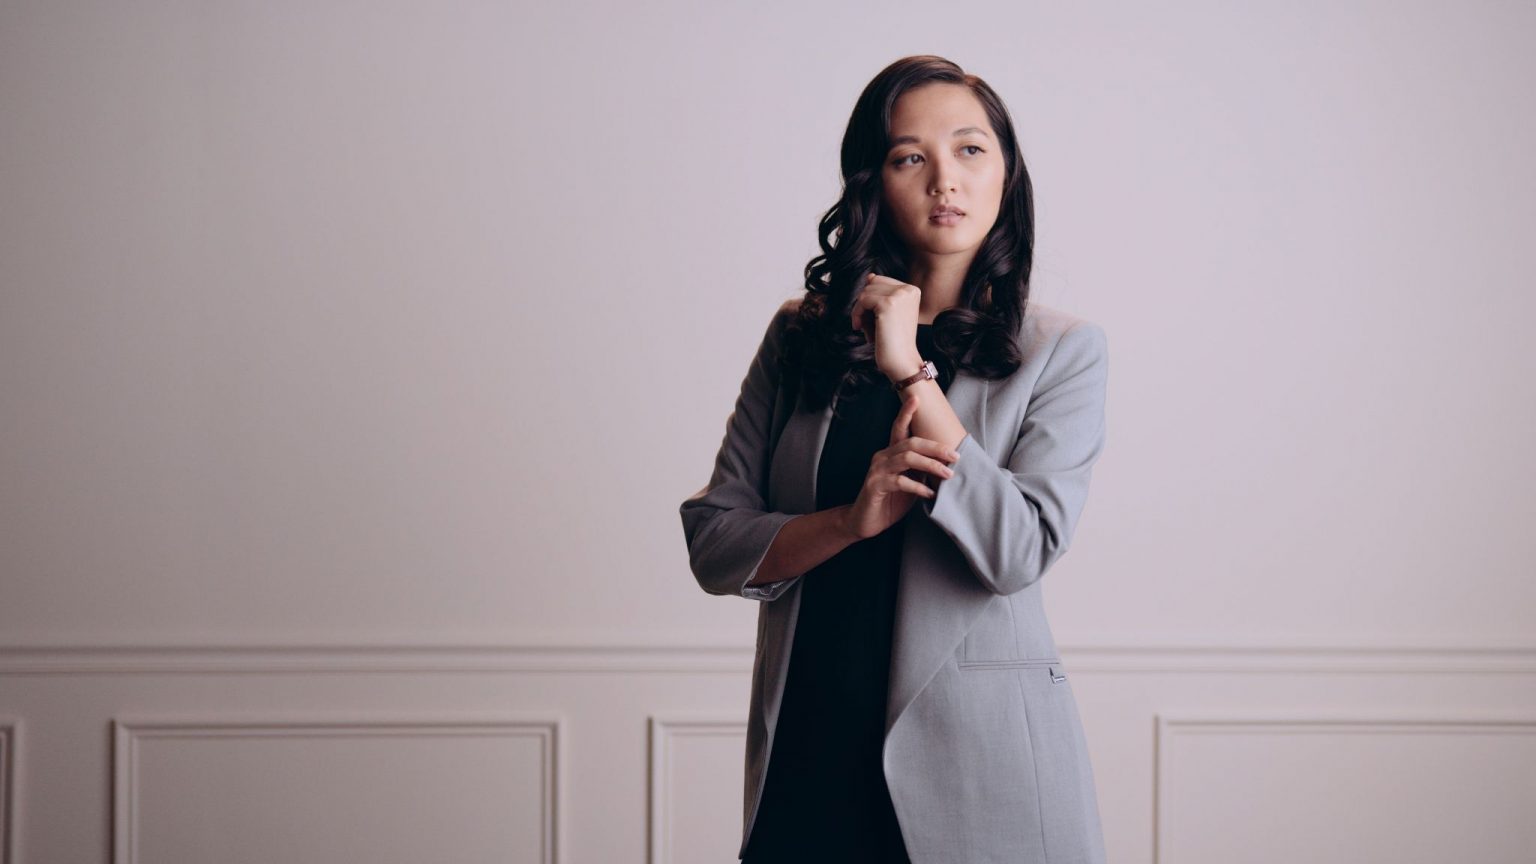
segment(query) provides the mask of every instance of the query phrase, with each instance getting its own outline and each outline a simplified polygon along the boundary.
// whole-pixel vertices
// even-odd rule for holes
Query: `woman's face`
[[[936,82],[903,93],[894,104],[891,121],[892,145],[882,170],[884,208],[897,235],[906,243],[912,256],[974,253],[996,221],[1003,191],[1005,167],[997,139],[982,105],[965,86]],[[964,216],[936,219],[931,216],[933,209],[948,204],[964,212]]]

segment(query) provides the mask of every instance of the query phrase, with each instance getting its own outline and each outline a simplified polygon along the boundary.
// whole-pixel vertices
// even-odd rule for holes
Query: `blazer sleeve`
[[[774,600],[802,577],[798,576],[764,585],[747,586],[783,525],[798,515],[766,510],[766,496],[772,416],[779,383],[778,360],[783,327],[788,319],[789,300],[773,318],[745,375],[708,483],[682,503],[679,509],[693,574],[705,592],[716,595],[732,595],[764,601]]]
[[[1107,337],[1102,327],[1085,319],[1069,327],[1058,340],[1037,381],[1020,430],[1003,467],[968,433],[960,442],[953,477],[937,478],[936,497],[918,499],[925,512],[957,545],[979,581],[994,594],[1009,595],[1036,583],[1068,548],[1087,498],[1092,468],[1104,447],[1106,432]]]

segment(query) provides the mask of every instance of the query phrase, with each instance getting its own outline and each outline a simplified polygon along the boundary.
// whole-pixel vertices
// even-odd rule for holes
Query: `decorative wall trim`
[[[22,645],[0,646],[0,675],[130,674],[135,673],[329,673],[534,672],[747,673],[754,659],[751,643],[583,643],[549,641],[489,644],[224,644],[173,644]],[[1398,644],[1317,645],[1259,644],[1147,644],[1062,643],[1063,662],[1075,672],[1218,673],[1394,673],[1459,672],[1536,674],[1536,644]]]
[[[423,645],[273,645],[186,644],[182,645],[0,646],[0,675],[128,674],[135,673],[290,673],[583,672],[735,673],[752,668],[752,648],[733,645],[622,645],[532,644],[481,645],[461,644]]]
[[[744,738],[746,734],[746,720],[738,715],[719,714],[653,715],[648,718],[648,765],[647,834],[648,864],[666,864],[672,860],[672,849],[668,803],[672,800],[669,756],[674,740],[686,737],[717,737]]]
[[[17,860],[17,810],[18,806],[17,779],[19,774],[17,767],[20,751],[21,719],[10,716],[0,716],[0,864],[14,864]]]
[[[556,864],[562,844],[561,820],[563,789],[560,779],[564,758],[561,730],[564,718],[544,716],[456,714],[452,716],[381,718],[370,712],[365,718],[352,711],[345,715],[287,714],[280,717],[242,715],[142,716],[113,719],[112,788],[113,864],[136,864],[138,742],[151,738],[281,737],[465,736],[534,738],[540,742],[543,756],[541,864]]]
[[[1375,735],[1386,733],[1422,732],[1441,734],[1463,733],[1536,735],[1536,714],[1521,712],[1441,713],[1360,713],[1352,712],[1260,713],[1159,711],[1154,713],[1153,777],[1152,864],[1158,864],[1163,859],[1162,843],[1167,831],[1163,819],[1168,792],[1167,788],[1169,743],[1174,736],[1190,736],[1206,734],[1352,734]]]

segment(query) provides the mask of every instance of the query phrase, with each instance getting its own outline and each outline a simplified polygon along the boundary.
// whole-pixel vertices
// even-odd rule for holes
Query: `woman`
[[[822,255],[809,263],[804,296],[785,303],[768,327],[742,387],[709,483],[680,506],[693,572],[704,591],[761,600],[747,739],[743,862],[1102,862],[1104,855],[1093,777],[1074,697],[1044,614],[1039,579],[1067,548],[1085,503],[1090,474],[1105,442],[1106,335],[1099,325],[1028,300],[1034,218],[1030,180],[1006,109],[987,84],[940,57],[918,56],[893,62],[868,85],[856,105],[841,148],[845,192],[821,222]]]

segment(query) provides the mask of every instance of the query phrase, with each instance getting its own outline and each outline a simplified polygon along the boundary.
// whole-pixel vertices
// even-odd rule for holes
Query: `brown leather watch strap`
[[[924,360],[922,368],[915,374],[901,381],[894,384],[895,389],[899,392],[908,386],[924,379],[937,379],[938,375],[936,365],[930,360]]]

